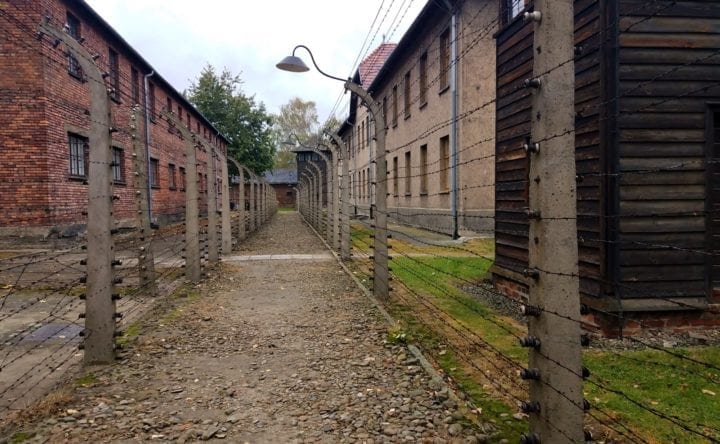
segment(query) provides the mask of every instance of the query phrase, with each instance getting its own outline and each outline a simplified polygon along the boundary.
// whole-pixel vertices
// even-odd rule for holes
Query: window
[[[392,123],[393,127],[397,126],[398,116],[397,90],[397,85],[395,85],[392,90]]]
[[[69,149],[69,176],[77,178],[85,178],[87,174],[88,143],[88,139],[82,136],[76,134],[68,133]]]
[[[360,183],[359,185],[360,189],[359,192],[359,196],[360,198],[364,198],[365,194],[365,170],[361,170],[360,172],[359,179]]]
[[[411,170],[411,152],[407,151],[405,154],[405,195],[410,197],[411,193],[411,179],[412,175]]]
[[[383,118],[385,122],[385,127],[387,130],[388,124],[387,126],[388,121],[387,106],[387,97],[385,96],[382,101],[382,110]]]
[[[81,24],[78,18],[69,12],[66,12],[66,18],[67,32],[70,36],[79,41],[82,39],[81,32]],[[79,62],[76,57],[68,52],[68,73],[72,76],[80,80],[84,80],[84,74]]]
[[[427,103],[427,66],[428,54],[426,50],[421,56],[419,62],[419,97],[420,107]]]
[[[188,129],[191,129],[191,118],[190,113],[186,113],[186,124]]]
[[[199,134],[200,134],[200,123],[199,119],[196,123],[196,133]]]
[[[179,169],[180,177],[180,189],[181,191],[185,191],[186,185],[186,172],[184,167],[180,167]]]
[[[449,189],[448,173],[449,171],[449,136],[445,136],[440,139],[440,172],[439,176],[440,182],[440,192],[447,192]]]
[[[168,96],[166,99],[166,107],[168,111],[168,112],[172,113],[172,99]]]
[[[365,141],[367,146],[371,145],[370,144],[371,136],[370,126],[371,127],[370,123],[370,119],[369,116],[366,116],[365,125],[365,130],[366,128],[365,135]]]
[[[177,116],[179,120],[182,120],[182,109],[180,104],[178,104],[177,109]],[[171,109],[170,111],[172,111]]]
[[[159,160],[151,157],[150,162],[150,179],[149,177],[151,187],[156,188],[160,188],[160,177],[159,164]]]
[[[116,147],[112,147],[112,167],[113,181],[116,183],[125,183],[124,152],[122,148]]]
[[[422,145],[420,148],[420,194],[428,194],[427,179],[427,166],[428,168],[427,159],[427,145]]]
[[[112,49],[109,49],[108,54],[108,61],[109,79],[111,88],[111,92],[110,96],[112,100],[119,101],[120,99],[120,82],[119,61],[119,57],[117,52]]]
[[[66,11],[66,17],[67,33],[72,37],[77,40],[81,40],[81,23],[78,18],[71,13]]]
[[[519,15],[523,12],[528,3],[528,0],[505,0],[506,2],[505,9],[506,7],[506,11],[507,23],[513,19]]]
[[[394,155],[393,160],[393,167],[392,171],[393,177],[393,195],[398,197],[399,193],[399,180],[398,173],[399,175],[398,157]]]
[[[360,125],[358,127],[358,133],[359,149],[363,149],[365,145],[364,141],[365,129],[365,121],[362,121]]]
[[[140,104],[140,86],[139,73],[136,68],[131,68],[131,93],[133,105]]]
[[[405,74],[404,83],[404,115],[405,119],[409,118],[411,114],[410,112],[411,102],[411,72],[409,71]]]
[[[450,53],[450,39],[449,30],[446,30],[440,35],[439,62],[440,73],[439,78],[439,85],[442,92],[449,86]]]
[[[155,90],[155,86],[153,83],[149,83],[148,100],[148,104],[150,119],[153,123],[155,120],[156,111]]]
[[[168,173],[169,189],[173,190],[176,189],[176,167],[174,164],[170,163],[168,165]]]
[[[372,186],[371,179],[370,170],[371,169],[367,168],[366,178],[367,184],[367,192],[366,196],[369,200],[371,194]]]

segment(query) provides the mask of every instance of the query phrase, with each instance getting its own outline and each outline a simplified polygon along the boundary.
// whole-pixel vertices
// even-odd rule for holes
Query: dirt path
[[[268,226],[244,243],[238,255],[254,257],[225,260],[201,293],[201,297],[153,323],[128,350],[124,362],[95,372],[84,386],[73,387],[72,401],[56,414],[22,428],[33,435],[29,442],[139,442],[148,440],[186,442],[203,440],[252,443],[275,442],[477,442],[483,438],[464,426],[455,405],[444,390],[427,376],[406,348],[385,344],[387,326],[371,303],[360,292],[295,213],[279,213]],[[301,255],[284,258],[280,254]]]

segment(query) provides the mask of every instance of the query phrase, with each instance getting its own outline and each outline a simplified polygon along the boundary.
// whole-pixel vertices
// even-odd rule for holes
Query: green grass
[[[19,444],[24,442],[28,440],[34,436],[33,434],[26,432],[17,432],[13,434],[9,440],[9,444]]]
[[[476,418],[483,423],[492,422],[496,428],[496,434],[493,435],[492,442],[498,442],[505,438],[510,442],[516,442],[521,433],[527,432],[528,427],[527,422],[514,419],[511,415],[516,412],[503,401],[494,396],[479,383],[468,364],[456,355],[451,348],[445,347],[448,341],[430,326],[421,320],[413,307],[396,302],[390,304],[389,309],[393,317],[400,320],[401,327],[390,328],[389,335],[396,331],[403,331],[406,336],[405,341],[418,344],[427,355],[431,356],[443,372],[451,378],[457,386],[472,402],[480,411]],[[475,417],[471,412],[470,417]]]
[[[602,421],[625,431],[625,425],[649,443],[705,443],[711,440],[692,433],[649,411],[654,408],[659,415],[677,419],[680,423],[720,440],[720,372],[658,350],[648,349],[639,351],[588,350],[584,354],[584,365],[590,369],[591,377],[584,385],[585,396],[595,408],[590,412]],[[460,289],[464,285],[480,281],[486,277],[494,255],[493,239],[474,239],[457,247],[414,245],[392,238],[393,255],[390,264],[394,278],[449,316],[466,327],[487,343],[520,365],[527,366],[527,350],[519,346],[512,333],[524,336],[526,329],[514,321],[501,316]],[[436,319],[423,324],[422,311],[428,319],[428,308],[406,293],[407,303],[391,294],[390,311],[396,319],[400,319],[408,342],[417,342],[483,411],[482,420],[492,419],[499,428],[498,440],[505,438],[513,442],[527,427],[526,422],[507,417],[517,410],[493,396],[478,383],[477,372],[447,345],[457,339],[447,335],[446,321],[435,312]],[[720,347],[691,347],[672,351],[720,368]],[[372,231],[358,225],[353,232],[353,247],[368,253]],[[356,274],[365,278],[368,270],[356,266]],[[615,434],[619,442],[628,441],[625,437]],[[405,290],[395,282],[398,293]],[[605,386],[618,393],[613,393],[597,385]],[[367,258],[355,262],[369,264]]]
[[[712,381],[720,381],[720,372],[684,359],[674,357],[662,351],[651,350],[614,352],[608,351],[590,351],[585,353],[584,362],[591,372],[590,380],[623,394],[614,394],[590,382],[585,383],[586,399],[605,410],[611,410],[618,422],[628,425],[642,436],[658,443],[703,443],[709,441],[649,412],[647,408],[654,409],[665,415],[678,417],[683,424],[720,439],[720,398],[720,385]],[[720,347],[692,347],[673,351],[720,368]],[[638,402],[641,406],[627,399],[623,395]]]
[[[140,334],[142,330],[140,323],[136,322],[127,326],[122,335],[116,339],[116,343],[122,346],[125,346],[135,340]]]
[[[94,384],[98,382],[96,375],[92,373],[88,373],[75,380],[75,384],[78,386],[89,386]]]
[[[431,302],[453,318],[472,330],[498,350],[514,359],[527,360],[527,351],[518,345],[516,338],[509,333],[521,334],[523,330],[507,319],[496,315],[491,309],[474,299],[458,288],[461,283],[477,281],[485,277],[492,262],[483,258],[473,257],[438,258],[434,257],[396,257],[391,259],[390,264],[394,275],[413,291],[423,295],[432,296]]]

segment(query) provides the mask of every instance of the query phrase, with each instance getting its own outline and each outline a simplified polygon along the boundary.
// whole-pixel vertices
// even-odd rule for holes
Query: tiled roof
[[[385,62],[397,45],[394,43],[382,43],[369,55],[361,62],[358,69],[359,70],[361,86],[362,85],[366,87],[372,83]]]
[[[297,168],[290,168],[288,169],[279,169],[266,172],[263,174],[265,179],[271,184],[297,184]]]

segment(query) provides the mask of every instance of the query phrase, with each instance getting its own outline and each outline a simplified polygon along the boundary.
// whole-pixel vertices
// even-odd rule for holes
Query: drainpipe
[[[155,74],[154,69],[148,74],[144,75],[145,107],[144,105],[145,123],[145,144],[146,166],[147,170],[146,172],[148,180],[147,181],[148,209],[149,218],[152,224],[153,219],[152,204],[152,188],[150,179],[151,175],[150,144],[151,139],[150,134],[149,95],[149,78]]]
[[[457,167],[458,163],[457,154],[457,133],[458,129],[457,118],[458,114],[457,91],[457,9],[453,7],[449,0],[445,0],[445,5],[451,14],[451,29],[450,33],[451,51],[450,58],[451,62],[450,67],[451,120],[451,126],[449,138],[450,152],[450,171],[451,177],[450,192],[452,225],[452,239],[459,239],[458,218],[458,188]]]

